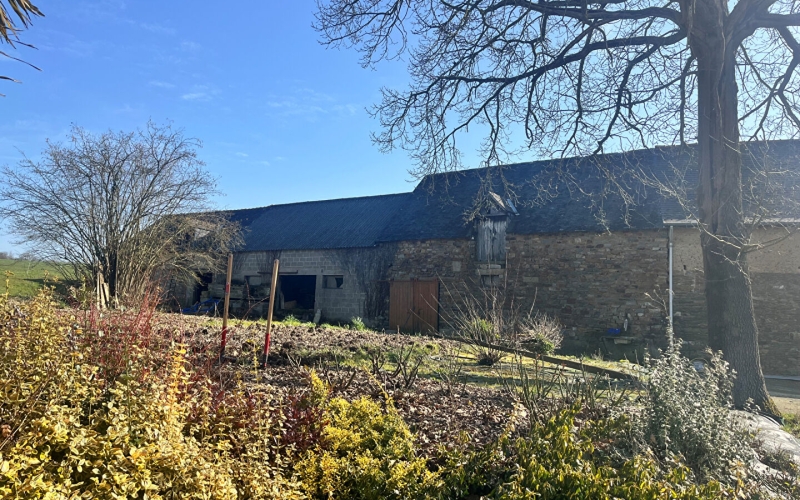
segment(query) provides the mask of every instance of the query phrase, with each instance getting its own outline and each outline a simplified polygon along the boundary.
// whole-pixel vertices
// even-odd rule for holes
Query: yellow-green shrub
[[[327,403],[326,412],[328,423],[324,430],[322,443],[308,453],[295,467],[301,478],[306,492],[316,498],[384,499],[397,498],[413,498],[422,494],[435,478],[435,474],[427,470],[425,459],[417,457],[412,433],[390,402],[382,409],[380,404],[365,398],[349,402],[340,398],[334,398]]]
[[[48,290],[31,302],[14,307],[0,297],[0,425],[4,431],[0,443],[0,498],[192,498],[215,499],[250,498],[304,498],[297,485],[284,477],[282,461],[274,446],[281,425],[270,406],[255,407],[254,417],[249,427],[238,427],[202,408],[209,408],[210,393],[206,390],[192,391],[192,380],[200,376],[187,365],[181,345],[166,351],[167,377],[141,377],[139,370],[152,374],[144,363],[130,363],[130,372],[120,374],[112,383],[94,378],[103,367],[87,365],[76,335],[92,335],[91,331],[79,333],[70,327],[74,318],[56,315]],[[239,384],[230,389],[234,397],[243,397],[245,389]],[[142,359],[133,345],[131,359]],[[258,404],[271,402],[270,398],[256,398]]]
[[[528,434],[515,438],[505,435],[488,447],[471,452],[454,451],[444,455],[445,463],[440,474],[439,498],[458,498],[477,493],[493,499],[547,499],[604,500],[608,499],[645,500],[668,499],[699,500],[720,498],[727,492],[716,482],[699,485],[691,480],[689,469],[677,463],[663,474],[653,461],[643,456],[613,464],[596,451],[594,443],[598,437],[596,430],[580,432],[574,427],[577,408],[572,408],[550,419],[546,424],[534,426]]]

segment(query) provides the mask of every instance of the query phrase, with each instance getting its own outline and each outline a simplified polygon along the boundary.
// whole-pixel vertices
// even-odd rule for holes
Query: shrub
[[[577,430],[575,419],[580,407],[576,406],[556,415],[543,425],[535,425],[529,434],[514,438],[506,434],[493,444],[483,449],[471,452],[454,451],[445,455],[438,492],[439,498],[460,498],[470,494],[479,494],[494,499],[604,499],[623,498],[629,500],[668,498],[677,499],[714,499],[723,496],[724,490],[717,481],[699,485],[691,483],[689,470],[679,464],[662,475],[655,462],[644,457],[638,457],[619,463],[606,462],[598,452],[594,442],[605,440],[605,429],[588,426]]]
[[[242,385],[233,384],[225,394],[227,404],[214,405],[213,385],[187,365],[185,350],[178,344],[168,347],[162,357],[167,362],[157,377],[149,356],[135,343],[131,344],[124,372],[115,371],[120,366],[114,357],[94,356],[94,344],[86,344],[81,337],[98,332],[76,330],[73,318],[55,313],[50,291],[45,289],[35,300],[17,307],[0,298],[0,422],[5,434],[0,444],[0,498],[13,498],[301,498],[298,486],[285,476],[286,464],[276,443],[282,421],[271,394],[249,395]],[[110,344],[116,339],[105,337]]]
[[[563,340],[563,327],[557,319],[543,313],[534,313],[531,311],[527,315],[520,318],[516,327],[519,342],[523,347],[532,352],[539,354],[550,354],[560,347]]]
[[[390,402],[386,406],[385,410],[376,402],[363,398],[351,402],[335,397],[326,404],[326,412],[329,423],[323,432],[323,442],[306,455],[295,467],[308,494],[315,498],[386,499],[392,498],[399,499],[418,497],[432,481],[435,475],[427,470],[425,459],[416,457],[416,449],[412,434]]]
[[[747,445],[748,440],[744,433],[734,421],[731,392],[734,376],[719,353],[712,353],[710,361],[701,373],[696,369],[688,358],[682,356],[676,343],[670,337],[670,344],[660,357],[650,363],[644,407],[634,422],[639,451],[649,450],[662,460],[671,460],[677,456],[684,462],[702,479],[733,480],[731,471],[736,463],[746,463],[753,454]]]
[[[454,310],[444,309],[443,319],[447,324],[462,341],[468,345],[480,365],[492,365],[502,359],[505,355],[503,348],[522,348],[539,354],[551,353],[560,346],[563,339],[562,326],[557,320],[543,313],[534,311],[534,304],[525,310],[516,303],[513,293],[503,288],[483,288],[478,295],[465,285],[462,289],[445,290],[455,305]]]

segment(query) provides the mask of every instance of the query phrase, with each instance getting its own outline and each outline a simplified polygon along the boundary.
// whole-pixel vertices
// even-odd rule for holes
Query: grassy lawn
[[[796,438],[800,439],[800,414],[785,414],[783,415],[784,419],[784,430],[794,435]]]
[[[54,265],[48,263],[22,260],[0,259],[0,279],[3,281],[0,284],[0,292],[5,292],[8,285],[8,292],[10,297],[33,297],[44,284],[46,279],[52,283],[53,278],[60,278],[61,274]],[[13,274],[6,279],[7,272]]]

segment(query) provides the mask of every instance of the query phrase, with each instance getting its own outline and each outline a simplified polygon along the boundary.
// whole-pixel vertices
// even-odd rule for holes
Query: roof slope
[[[661,228],[666,221],[693,219],[696,212],[695,201],[698,176],[696,145],[660,147],[623,153],[523,163],[426,176],[411,193],[286,204],[230,212],[231,219],[241,224],[244,230],[244,251],[370,247],[380,242],[427,239],[469,238],[472,234],[470,215],[490,191],[510,199],[520,214],[510,218],[508,232],[519,234],[550,233],[578,231],[616,231]],[[800,219],[800,140],[743,143],[743,175],[745,210],[751,213],[758,207],[768,206],[772,217]]]
[[[238,251],[253,251],[350,248],[373,246],[390,221],[401,207],[406,204],[411,193],[398,194],[285,204],[230,212],[232,220],[242,224],[244,244]]]
[[[511,198],[520,215],[510,218],[508,233],[525,234],[576,231],[614,231],[663,227],[665,221],[693,219],[696,212],[696,187],[698,183],[697,145],[659,147],[622,153],[514,164],[490,169],[483,168],[428,176],[415,189],[412,200],[389,225],[381,236],[383,241],[470,237],[469,212],[480,199],[480,193],[496,192],[504,199]],[[768,206],[772,217],[800,217],[800,141],[772,141],[743,144],[743,175],[745,211],[751,212],[758,206]]]

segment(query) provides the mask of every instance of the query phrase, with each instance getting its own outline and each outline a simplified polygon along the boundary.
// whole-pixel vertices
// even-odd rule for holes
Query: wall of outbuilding
[[[234,261],[233,283],[244,283],[247,276],[263,276],[266,284],[271,279],[273,260],[277,257],[280,261],[279,275],[289,276],[294,275],[316,275],[315,309],[321,309],[323,318],[332,321],[349,321],[352,317],[363,315],[364,299],[365,295],[358,285],[353,274],[343,264],[339,250],[284,250],[279,252],[252,252],[235,254]],[[323,288],[323,278],[327,275],[343,275],[343,283],[341,288]],[[215,282],[224,281],[224,275],[215,275]],[[239,307],[239,302],[233,301]]]
[[[388,326],[381,296],[373,296],[368,302],[369,286],[386,284],[389,280],[440,279],[441,326],[447,329],[448,319],[456,315],[461,291],[481,296],[490,282],[503,284],[508,302],[523,308],[533,307],[559,319],[566,328],[565,352],[596,353],[609,328],[621,328],[628,317],[628,334],[642,338],[652,347],[664,346],[668,297],[668,233],[667,229],[594,234],[582,232],[528,235],[508,234],[505,262],[483,263],[477,261],[474,239],[446,239],[406,241],[371,249],[335,250],[291,250],[236,254],[233,281],[243,284],[246,276],[262,275],[268,280],[274,258],[281,259],[281,273],[316,276],[316,306],[329,321],[347,321],[356,316],[372,319],[375,326]],[[762,365],[766,374],[800,377],[800,235],[786,235],[785,229],[769,228],[758,231],[755,238],[762,242],[784,237],[782,241],[749,255]],[[705,347],[707,322],[699,232],[695,228],[675,227],[674,232],[674,322],[676,336],[689,343],[688,353],[698,353]],[[325,275],[343,275],[342,289],[323,288]],[[391,256],[368,273],[362,272],[374,253]],[[241,313],[247,306],[243,299],[232,299],[233,311]],[[224,275],[217,274],[214,283],[224,282]],[[371,312],[365,311],[365,301],[372,304]]]
[[[558,318],[566,328],[565,352],[596,352],[609,328],[623,328],[625,317],[629,318],[628,334],[644,338],[651,347],[664,346],[668,311],[668,230],[597,233],[567,233],[536,235],[508,234],[507,239],[507,261],[502,263],[479,263],[475,258],[475,241],[469,239],[407,241],[399,244],[389,277],[396,280],[439,278],[442,325],[447,328],[447,318],[457,314],[458,296],[465,289],[475,296],[482,295],[481,275],[500,274],[506,289],[507,300],[513,299],[516,306],[528,307],[535,301],[535,308]],[[787,236],[784,228],[761,229],[755,236],[757,241],[785,240],[749,255],[762,364],[766,374],[800,377],[800,235]],[[699,233],[695,228],[675,227],[674,232],[674,321],[676,337],[688,342],[687,354],[699,354],[707,343],[707,320]]]
[[[762,369],[767,375],[800,376],[800,235],[793,234],[785,228],[768,227],[757,230],[753,236],[755,242],[775,242],[767,247],[748,254],[756,319],[759,330],[759,341]],[[674,231],[674,305],[675,317],[674,322],[676,335],[692,344],[694,351],[700,351],[707,343],[707,313],[705,305],[705,284],[703,274],[703,264],[699,232],[696,228],[676,227]]]
[[[602,336],[606,335],[609,328],[623,328],[625,317],[629,318],[627,335],[641,336],[655,346],[663,344],[666,314],[657,297],[666,298],[667,280],[667,230],[610,233],[568,233],[533,235],[508,234],[507,239],[507,257],[504,263],[479,263],[475,258],[475,241],[470,239],[409,241],[400,243],[390,274],[394,280],[422,279],[437,277],[441,280],[440,296],[442,323],[446,326],[448,316],[456,314],[460,292],[466,288],[475,296],[482,296],[482,276],[498,274],[505,286],[507,303],[527,309],[535,302],[534,308],[556,317],[566,326],[567,336],[563,348],[569,352],[595,352],[600,348]]]

